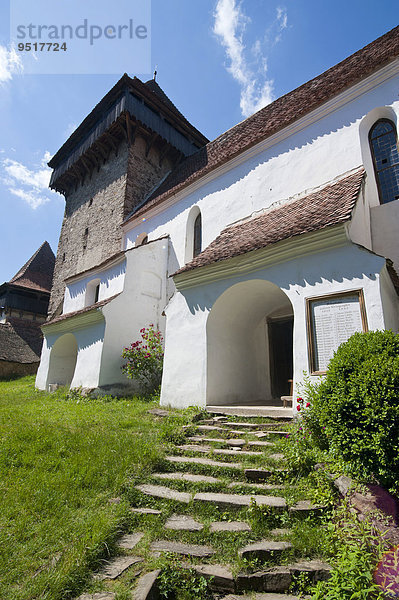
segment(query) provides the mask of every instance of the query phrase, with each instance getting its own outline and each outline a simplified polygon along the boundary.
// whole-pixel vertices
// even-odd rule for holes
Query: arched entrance
[[[255,279],[233,285],[223,293],[213,305],[207,320],[207,405],[281,405],[280,397],[290,394],[291,382],[293,375],[293,308],[288,296],[276,285],[268,281]]]
[[[57,339],[52,348],[50,356],[50,361],[46,386],[47,389],[49,384],[57,384],[69,387],[73,378],[76,364],[78,347],[76,339],[74,335],[70,333],[63,335]]]

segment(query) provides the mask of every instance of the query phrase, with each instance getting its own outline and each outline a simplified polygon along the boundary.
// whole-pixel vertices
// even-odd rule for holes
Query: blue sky
[[[211,140],[267,103],[309,80],[397,25],[399,12],[396,0],[221,0],[151,0],[151,65],[158,70],[157,81],[184,115]],[[9,37],[9,5],[3,0],[0,5],[0,195],[1,209],[0,232],[0,283],[11,278],[43,241],[47,240],[56,252],[64,208],[64,198],[47,189],[50,171],[45,164],[64,142],[73,130],[122,74],[117,67],[114,75],[29,75],[21,71],[15,54],[10,54]],[[104,12],[113,14],[112,7],[127,0],[96,0]],[[128,70],[129,74],[147,80],[153,73],[139,73]]]

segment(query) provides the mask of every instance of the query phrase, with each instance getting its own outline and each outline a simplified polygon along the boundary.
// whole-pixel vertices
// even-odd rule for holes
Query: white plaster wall
[[[73,334],[76,339],[78,347],[78,351],[75,370],[71,385],[72,388],[80,386],[85,387],[98,387],[100,368],[105,326],[105,322],[103,321],[96,324],[74,330],[72,325],[68,332]],[[48,380],[51,355],[51,351],[56,341],[67,332],[63,331],[58,333],[45,334],[41,357],[41,360],[36,379],[36,388],[46,390],[48,383],[57,383]]]
[[[304,121],[303,129],[257,154],[210,181],[206,180],[193,191],[188,188],[176,203],[153,216],[148,215],[138,223],[133,223],[125,233],[125,244],[127,248],[134,246],[137,235],[146,231],[150,240],[169,233],[179,266],[185,264],[186,226],[192,206],[198,206],[202,215],[203,243],[204,249],[217,236],[224,227],[251,214],[323,185],[349,171],[362,165],[368,150],[361,139],[360,127],[366,117],[378,106],[389,106],[395,114],[399,114],[399,104],[397,97],[399,78],[395,77],[351,101],[307,126]],[[375,205],[377,201],[372,186],[369,194],[367,186],[365,204]],[[368,179],[374,176],[372,164],[366,164]],[[359,243],[368,246],[362,233]],[[368,217],[365,213],[360,220],[364,222]],[[311,115],[306,118],[307,123]]]
[[[123,290],[125,272],[126,270],[126,260],[123,261],[104,270],[96,272],[93,270],[89,275],[71,283],[66,286],[63,309],[64,314],[76,311],[85,307],[85,301],[87,284],[94,280],[99,280],[100,285],[99,294],[99,301],[109,298]]]
[[[268,339],[265,318],[281,307],[292,313],[292,309],[289,299],[276,285],[256,278],[239,283],[228,288],[216,301],[213,305],[208,319],[206,332],[207,338],[207,404],[234,404],[245,397],[247,402],[262,400],[266,402],[271,400],[270,377],[268,365]]]
[[[396,269],[399,270],[399,199],[395,201],[380,205],[371,208],[371,226],[373,238],[373,248],[375,252],[392,260]]]
[[[36,376],[35,385],[37,389],[46,390],[46,385],[47,376],[49,365],[51,348],[56,338],[52,341],[47,339],[46,334],[44,336],[41,354],[41,358],[38,370]]]
[[[106,322],[106,326],[99,384],[101,386],[121,383],[134,388],[134,384],[120,371],[123,361],[121,354],[124,347],[141,338],[140,329],[153,323],[164,335],[165,319],[161,314],[165,306],[167,289],[166,282],[169,248],[168,239],[163,239],[133,249],[126,254],[126,272],[123,293],[108,304],[102,309]]]
[[[253,273],[210,283],[176,293],[166,309],[167,319],[165,362],[161,401],[162,405],[171,405],[181,407],[192,405],[205,406],[207,401],[207,333],[206,328],[208,316],[219,297],[235,284],[257,280],[268,281],[278,286],[290,299],[294,314],[294,396],[298,391],[298,387],[303,379],[303,373],[308,371],[307,331],[306,326],[306,298],[343,291],[363,289],[369,329],[373,330],[385,328],[385,323],[380,290],[379,275],[385,264],[383,259],[353,245],[348,245],[337,249],[304,257],[266,268]],[[224,400],[219,397],[219,404]],[[214,360],[218,360],[215,353]],[[228,400],[227,393],[224,398]]]

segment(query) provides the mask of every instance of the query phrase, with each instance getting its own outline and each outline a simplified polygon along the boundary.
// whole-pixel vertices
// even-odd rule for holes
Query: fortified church
[[[48,320],[43,324],[44,342],[36,384],[42,390],[61,384],[128,394],[134,384],[121,373],[122,348],[140,338],[140,329],[153,323],[165,336],[165,359],[160,404],[177,406],[282,405],[282,398],[296,394],[306,373],[311,379],[323,374],[336,347],[356,331],[399,329],[399,243],[399,164],[397,131],[399,112],[399,26],[391,31],[327,71],[280,98],[210,142],[178,110],[154,80],[144,83],[125,74],[97,105],[50,161],[51,187],[65,195],[66,205],[56,260]]]

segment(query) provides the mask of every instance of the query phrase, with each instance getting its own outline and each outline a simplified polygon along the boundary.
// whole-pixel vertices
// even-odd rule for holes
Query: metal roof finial
[[[157,66],[156,64],[155,69],[153,75],[153,80],[156,81],[157,71]]]

